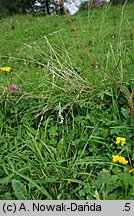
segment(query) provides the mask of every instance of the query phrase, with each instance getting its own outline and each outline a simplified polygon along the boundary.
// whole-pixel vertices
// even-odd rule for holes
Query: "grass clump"
[[[67,17],[63,16],[40,17],[24,16],[16,16],[9,18],[1,19],[0,36],[0,44],[2,48],[1,57],[1,68],[8,65],[13,69],[8,72],[1,70],[0,91],[1,91],[0,106],[1,110],[0,115],[0,149],[1,153],[0,158],[0,176],[1,180],[0,185],[0,199],[121,199],[133,199],[133,184],[134,180],[133,173],[133,122],[131,108],[128,99],[117,85],[108,76],[89,60],[85,53],[81,48],[80,44],[70,26]],[[114,7],[105,7],[99,10],[86,11],[80,12],[78,15],[71,17],[81,36],[86,48],[97,61],[107,69],[114,78],[118,81],[132,101],[133,96],[132,91],[134,83],[132,68],[133,64],[133,27],[132,9],[134,4]],[[127,141],[125,145],[117,145],[116,141],[117,137]]]

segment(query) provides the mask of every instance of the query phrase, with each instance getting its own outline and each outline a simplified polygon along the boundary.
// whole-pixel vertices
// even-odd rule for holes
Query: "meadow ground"
[[[132,90],[134,87],[134,73],[133,69],[134,61],[134,20],[133,16],[134,4],[121,6],[107,6],[98,10],[85,10],[76,15],[71,17],[74,24],[78,31],[87,50],[118,82],[122,87],[122,89],[96,65],[90,61],[88,57],[81,47],[80,42],[72,29],[66,16],[56,16],[34,17],[29,15],[23,16],[18,15],[11,17],[0,19],[0,78],[0,175],[0,199],[101,199],[105,200],[116,199],[134,199],[134,178],[133,174],[134,146],[134,125],[132,112]],[[13,68],[8,72],[4,72],[2,66],[7,66]]]

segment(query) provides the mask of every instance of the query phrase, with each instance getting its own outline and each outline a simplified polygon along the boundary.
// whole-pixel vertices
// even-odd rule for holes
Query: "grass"
[[[133,173],[128,171],[133,168],[134,151],[133,153],[133,121],[129,101],[119,87],[98,67],[91,62],[81,47],[80,43],[70,25],[66,16],[55,16],[37,17],[16,15],[8,18],[4,18],[0,20],[0,43],[1,51],[0,56],[1,66],[9,66],[13,69],[8,73],[1,71],[0,88],[1,95],[0,102],[0,178],[0,199],[101,199],[105,200],[116,199],[134,199],[134,178]],[[71,18],[79,33],[89,53],[116,79],[130,97],[134,85],[133,66],[133,42],[134,38],[133,23],[133,14],[134,4],[120,6],[108,6],[98,10],[83,11]],[[122,155],[128,160],[128,164],[124,165],[112,162],[112,155]],[[125,137],[128,143],[123,146],[115,144],[116,137]],[[13,83],[17,84],[19,90],[13,91],[9,88]]]

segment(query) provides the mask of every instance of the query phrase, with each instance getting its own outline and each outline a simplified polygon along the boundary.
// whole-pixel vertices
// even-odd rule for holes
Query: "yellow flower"
[[[124,146],[122,145],[126,144],[126,138],[121,138],[121,145]]]
[[[119,158],[119,156],[117,155],[113,155],[112,158],[113,163],[114,162],[118,162]]]
[[[120,144],[121,142],[122,147],[125,143],[126,145],[126,138],[117,137],[116,140],[116,144]]]
[[[116,140],[116,144],[119,144],[120,142],[120,137],[117,137]]]
[[[123,166],[124,165],[128,164],[128,160],[123,160],[125,161],[122,161]]]
[[[121,164],[125,165],[129,162],[123,157],[118,155],[113,155],[112,157],[112,161],[115,162],[119,162]]]
[[[132,172],[134,172],[134,168],[133,168],[129,170],[130,174]]]
[[[5,72],[8,72],[12,69],[9,67],[0,67],[0,71],[1,70]]]
[[[129,162],[124,158],[125,157],[120,156],[119,157],[119,163],[125,165]]]

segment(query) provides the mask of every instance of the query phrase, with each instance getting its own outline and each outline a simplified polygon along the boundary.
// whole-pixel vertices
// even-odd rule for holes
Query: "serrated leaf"
[[[27,191],[25,187],[21,182],[21,181],[13,179],[12,182],[12,187],[15,193],[16,198],[19,200],[27,200],[28,198],[28,196]]]
[[[100,172],[97,179],[98,183],[102,183],[100,184],[106,183],[110,183],[111,175],[109,171],[104,171],[104,170]]]
[[[120,176],[122,184],[126,190],[127,189],[128,189],[129,186],[134,184],[134,180],[132,176],[128,173],[121,173]]]

